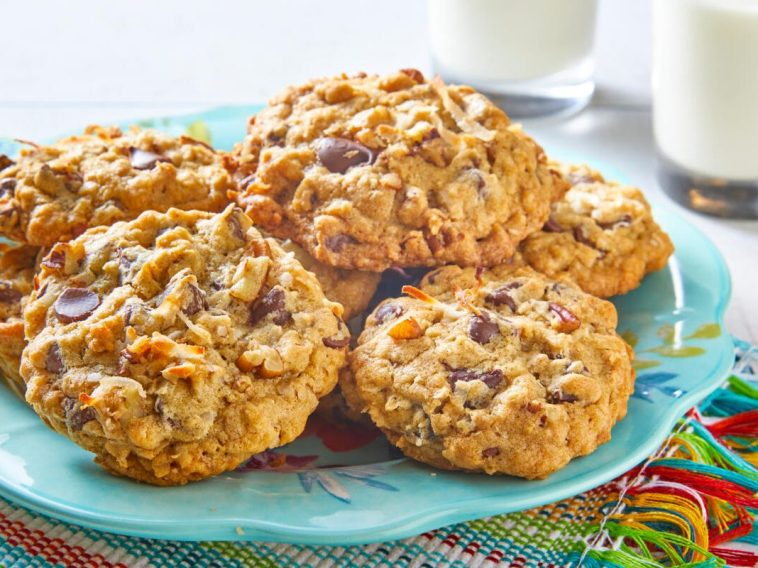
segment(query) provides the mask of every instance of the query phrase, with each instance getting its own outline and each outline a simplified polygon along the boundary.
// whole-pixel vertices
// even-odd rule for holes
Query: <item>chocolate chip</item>
[[[631,225],[632,218],[630,214],[625,214],[617,220],[609,223],[604,223],[598,222],[597,224],[602,228],[606,230],[613,229],[617,227],[623,227]]]
[[[1,171],[15,164],[15,162],[6,155],[4,154],[0,154],[0,171]]]
[[[436,235],[430,235],[426,237],[427,244],[432,253],[435,254],[442,250],[443,247],[442,242]]]
[[[591,241],[590,241],[585,233],[583,227],[580,225],[578,225],[573,228],[573,233],[574,239],[578,242],[586,245],[592,247],[593,245]]]
[[[88,318],[100,304],[100,298],[93,292],[83,288],[67,288],[58,298],[54,305],[54,310],[57,317],[61,322],[65,324],[84,320]]]
[[[170,162],[171,160],[166,157],[150,151],[146,151],[135,147],[130,147],[130,162],[133,168],[140,170],[151,170],[158,162]]]
[[[482,456],[485,457],[494,457],[499,455],[500,453],[500,449],[496,447],[489,447],[491,448],[487,448],[482,451]]]
[[[424,135],[422,139],[422,142],[426,142],[432,140],[440,138],[441,136],[437,128],[431,128],[431,129],[427,131]]]
[[[382,324],[391,319],[395,319],[404,313],[404,309],[400,305],[388,303],[379,307],[375,313],[374,316],[378,324]]]
[[[245,234],[242,228],[242,225],[237,215],[234,212],[226,218],[228,225],[229,229],[233,236],[239,240],[244,241],[245,239]]]
[[[62,357],[60,347],[58,343],[54,343],[49,346],[46,356],[45,363],[46,370],[52,373],[59,374],[65,370],[65,366]]]
[[[202,310],[208,310],[208,304],[206,296],[204,292],[194,285],[190,284],[188,287],[189,294],[182,311],[188,316],[193,315]]]
[[[548,306],[550,311],[558,316],[560,322],[558,328],[559,331],[564,332],[571,332],[577,329],[581,326],[581,320],[567,308],[557,303],[549,302]]]
[[[357,242],[348,235],[340,234],[327,237],[324,242],[325,246],[330,250],[334,252],[340,252],[348,245]]]
[[[496,288],[486,296],[486,301],[495,305],[495,306],[506,305],[515,313],[517,310],[517,304],[509,292],[510,290],[521,286],[521,283],[513,283]],[[514,284],[518,284],[518,286],[514,286]]]
[[[256,324],[269,314],[273,314],[272,317],[273,322],[278,325],[284,325],[289,322],[292,318],[291,314],[285,309],[285,294],[283,289],[276,287],[270,290],[266,295],[255,303],[250,309],[249,322],[252,326]]]
[[[456,369],[451,371],[448,377],[448,380],[452,388],[455,388],[455,384],[460,381],[469,382],[467,381],[479,380],[483,381],[489,388],[494,388],[502,382],[503,378],[503,372],[498,369],[486,372],[479,372],[467,369]]]
[[[88,422],[96,419],[96,413],[93,407],[87,407],[82,409],[78,401],[71,397],[65,397],[62,402],[62,407],[67,425],[69,429],[75,432],[81,431],[84,425]]]
[[[344,337],[326,337],[322,339],[324,346],[335,349],[340,349],[347,346],[350,341],[349,335]]]
[[[62,269],[65,265],[65,254],[63,251],[54,249],[49,255],[42,260],[41,264],[46,267],[52,269],[57,270]]]
[[[22,294],[9,282],[5,281],[0,281],[0,302],[5,303],[9,303],[18,302],[22,298]]]
[[[13,197],[15,193],[15,189],[17,182],[15,178],[6,178],[1,180],[0,181],[0,198],[9,197]]]
[[[343,138],[323,138],[320,142],[317,154],[319,160],[330,172],[344,174],[349,168],[360,165],[373,163],[376,157],[373,151],[359,143]]]
[[[561,232],[564,230],[562,226],[555,221],[551,216],[544,225],[542,230],[545,232]]]
[[[486,344],[495,336],[499,334],[499,328],[498,324],[490,319],[486,314],[482,313],[481,315],[476,315],[471,318],[468,332],[471,339],[481,344]]]
[[[399,71],[408,76],[418,83],[420,84],[425,82],[424,76],[419,70],[412,68],[404,68]]]
[[[556,390],[548,394],[547,401],[552,404],[565,403],[570,403],[575,402],[579,399],[575,395],[564,393],[560,390]]]

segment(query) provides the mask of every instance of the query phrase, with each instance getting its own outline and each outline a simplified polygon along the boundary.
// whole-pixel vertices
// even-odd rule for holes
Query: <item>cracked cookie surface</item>
[[[49,146],[30,146],[22,150],[16,162],[7,159],[0,161],[5,165],[0,172],[0,233],[14,240],[40,246],[52,246],[55,242],[69,240],[88,228],[131,219],[148,210],[165,211],[171,207],[220,212],[228,203],[227,193],[233,181],[222,163],[222,157],[204,143],[185,136],[175,138],[154,131],[134,129],[124,134],[117,128],[92,127],[86,128],[84,134],[65,138]]]
[[[371,314],[351,356],[352,374],[343,375],[341,387],[352,408],[366,412],[392,443],[410,457],[437,467],[508,474],[528,478],[542,478],[566,465],[572,458],[592,452],[597,446],[609,440],[612,426],[625,415],[634,380],[631,349],[616,333],[617,315],[612,303],[590,296],[571,285],[550,280],[527,267],[507,267],[481,271],[446,266],[425,276],[420,290],[410,289],[411,296],[386,300]]]
[[[271,101],[269,106],[250,119],[247,138],[235,149],[233,162],[239,189],[236,199],[257,224],[277,237],[294,239],[320,262],[344,268],[381,271],[392,266],[436,266],[448,263],[467,265],[494,265],[509,257],[523,237],[544,225],[551,202],[559,198],[569,186],[548,164],[542,149],[488,99],[468,86],[443,85],[440,80],[426,81],[419,71],[406,70],[386,76],[342,76],[314,80],[298,87],[290,87]]]
[[[11,245],[3,243],[0,247],[0,372],[8,385],[14,392],[23,398],[25,386],[19,371],[21,354],[25,345],[24,326],[22,314],[33,288],[36,261],[39,251],[37,247],[26,245]]]
[[[346,357],[349,332],[339,316],[341,307],[326,299],[316,278],[272,239],[263,238],[240,209],[230,206],[220,214],[172,209],[166,213],[146,212],[133,221],[92,229],[70,242],[57,244],[42,262],[36,290],[25,311],[26,333],[29,343],[22,357],[22,374],[27,381],[26,399],[50,426],[96,454],[96,461],[112,472],[155,484],[179,484],[231,470],[254,453],[287,443],[299,435],[318,400],[333,388]]]
[[[663,268],[674,250],[671,240],[653,219],[651,209],[640,190],[634,187],[606,181],[601,174],[585,166],[559,166],[572,187],[562,199],[553,204],[549,219],[541,231],[532,234],[521,243],[519,251],[524,261],[537,270],[551,277],[568,277],[589,293],[602,298],[625,293],[639,286],[646,274]]]

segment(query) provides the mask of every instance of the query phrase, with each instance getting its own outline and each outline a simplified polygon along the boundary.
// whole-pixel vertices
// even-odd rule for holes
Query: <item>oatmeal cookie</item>
[[[132,219],[147,210],[165,211],[172,207],[220,212],[228,203],[227,192],[231,187],[232,180],[222,163],[222,157],[204,143],[185,136],[174,138],[154,131],[134,129],[125,134],[115,128],[92,127],[86,128],[84,135],[69,137],[49,146],[31,146],[22,150],[18,162],[0,159],[0,201],[0,233],[18,241],[40,246],[52,246],[55,242],[68,240],[80,234],[87,228]]]
[[[333,389],[345,360],[350,334],[339,316],[342,307],[326,299],[316,278],[272,239],[263,238],[240,209],[230,206],[220,214],[172,209],[165,213],[147,212],[132,221],[91,229],[70,242],[57,244],[42,262],[36,290],[24,313],[28,343],[22,357],[21,375],[27,380],[26,399],[50,426],[96,454],[96,461],[112,472],[157,485],[181,484],[232,469],[252,454],[287,443],[299,435],[319,399]]]
[[[602,175],[586,166],[561,166],[565,176],[573,186],[561,200],[553,204],[550,216],[543,229],[529,236],[519,247],[521,258],[534,268],[550,277],[569,277],[588,293],[601,297],[607,297],[625,293],[639,286],[646,273],[662,269],[673,252],[673,244],[668,236],[653,219],[650,207],[639,189],[605,180]]]
[[[569,186],[548,164],[543,150],[486,97],[467,86],[445,85],[438,79],[427,81],[417,70],[405,70],[386,76],[342,76],[314,80],[298,87],[291,87],[272,100],[269,107],[250,119],[247,137],[236,149],[231,161],[240,190],[235,199],[259,225],[276,236],[295,240],[319,261],[342,268],[381,271],[392,266],[435,266],[447,263],[467,265],[495,265],[511,255],[519,241],[545,224],[551,202],[559,198]]]
[[[372,313],[351,357],[352,375],[345,375],[340,385],[352,407],[365,412],[405,455],[437,467],[508,474],[528,478],[542,478],[566,465],[574,457],[587,454],[609,439],[612,426],[625,415],[634,380],[631,349],[616,333],[617,314],[612,304],[584,293],[576,287],[547,279],[528,267],[506,267],[478,273],[474,268],[445,267],[434,272],[436,289],[445,291],[438,300],[415,288],[405,289],[412,296],[386,300]],[[454,293],[452,288],[466,281],[472,286]]]
[[[322,263],[315,259],[300,246],[289,239],[281,242],[282,247],[288,252],[292,252],[305,269],[314,273],[322,286],[325,294],[331,300],[341,304],[344,308],[343,319],[348,320],[358,315],[367,308],[379,284],[381,275],[377,273],[353,270],[338,269]]]
[[[23,320],[22,313],[32,291],[38,248],[26,245],[13,245],[2,243],[0,247],[0,372],[8,385],[14,392],[23,398],[24,394],[24,383],[19,371],[21,354],[25,345]]]

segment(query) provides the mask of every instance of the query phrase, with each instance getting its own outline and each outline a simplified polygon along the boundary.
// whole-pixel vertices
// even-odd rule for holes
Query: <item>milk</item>
[[[506,83],[530,81],[539,78],[564,73],[582,66],[584,74],[591,73],[591,58],[597,0],[428,0],[428,9],[430,46],[436,69],[445,77],[479,86],[494,86]]]
[[[694,173],[733,181],[748,180],[758,182],[758,0],[654,0],[654,34],[653,77],[654,129],[659,152],[674,164]]]

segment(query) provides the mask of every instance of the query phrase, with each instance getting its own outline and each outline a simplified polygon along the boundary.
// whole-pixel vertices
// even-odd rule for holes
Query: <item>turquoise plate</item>
[[[0,390],[0,494],[26,507],[69,522],[106,531],[153,538],[189,540],[259,540],[322,544],[354,544],[408,537],[440,526],[483,516],[526,509],[572,496],[608,481],[636,465],[657,448],[682,414],[718,386],[733,362],[732,339],[722,331],[724,313],[731,290],[726,265],[712,244],[687,222],[661,208],[656,216],[674,240],[677,249],[667,268],[648,277],[640,288],[614,300],[620,314],[620,330],[637,352],[638,377],[627,417],[613,429],[613,439],[591,455],[576,460],[547,479],[539,481],[437,471],[401,457],[371,430],[342,430],[314,420],[304,435],[291,445],[256,456],[234,472],[184,487],[157,488],[110,476],[93,463],[91,455],[48,429],[25,404],[5,390]],[[255,107],[218,109],[203,114],[139,122],[174,133],[186,132],[211,140],[216,147],[227,148],[243,137],[246,119]],[[8,143],[0,152],[15,150]]]

